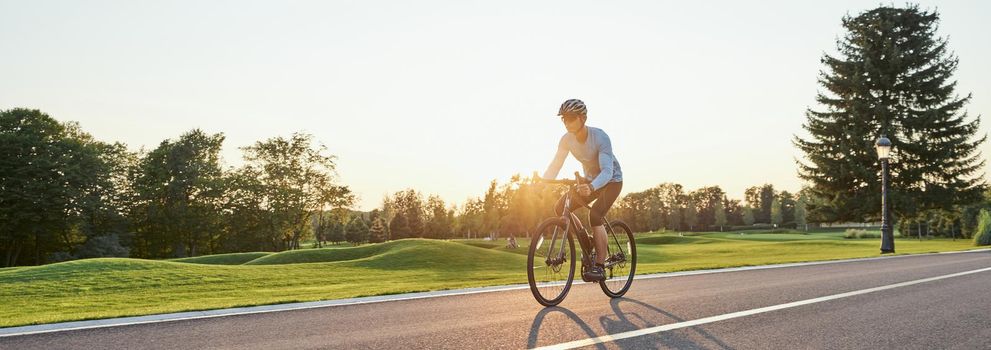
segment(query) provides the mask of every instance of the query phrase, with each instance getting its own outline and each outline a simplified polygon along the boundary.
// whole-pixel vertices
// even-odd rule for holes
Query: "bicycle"
[[[568,185],[569,188],[565,195],[562,215],[548,218],[541,222],[531,239],[527,260],[529,285],[534,298],[543,306],[553,306],[559,304],[569,292],[573,282],[576,265],[574,239],[578,239],[582,254],[581,276],[584,282],[594,282],[584,279],[584,272],[593,266],[595,253],[592,237],[575,214],[571,212],[572,195],[577,192],[577,186],[586,182],[576,171],[574,180],[543,180],[535,176],[538,181],[546,183]],[[606,279],[599,282],[602,291],[611,298],[621,297],[628,291],[632,283],[636,267],[636,246],[633,234],[628,225],[618,220],[611,222],[604,218],[608,240],[605,264]],[[546,250],[542,249],[546,244]]]

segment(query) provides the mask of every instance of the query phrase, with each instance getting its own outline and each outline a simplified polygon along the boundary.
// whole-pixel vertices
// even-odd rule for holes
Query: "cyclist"
[[[584,276],[586,280],[600,281],[605,279],[604,264],[607,247],[607,235],[603,220],[606,213],[617,199],[622,188],[622,175],[621,168],[613,152],[610,139],[603,130],[585,125],[587,118],[587,108],[583,101],[576,99],[568,99],[560,107],[558,113],[567,131],[560,139],[557,152],[542,178],[547,179],[556,178],[568,154],[572,154],[582,165],[586,178],[590,183],[578,185],[578,195],[571,198],[580,202],[571,204],[572,211],[593,201],[589,214],[589,222],[592,227],[595,250],[595,265],[586,271]],[[564,197],[556,205],[555,214],[563,211]]]

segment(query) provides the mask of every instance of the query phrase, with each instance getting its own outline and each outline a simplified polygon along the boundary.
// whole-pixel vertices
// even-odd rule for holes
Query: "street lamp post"
[[[882,222],[881,226],[882,236],[880,249],[882,254],[895,252],[894,247],[893,233],[891,223],[889,205],[889,179],[888,160],[892,144],[889,139],[883,135],[876,141],[876,148],[882,168]]]

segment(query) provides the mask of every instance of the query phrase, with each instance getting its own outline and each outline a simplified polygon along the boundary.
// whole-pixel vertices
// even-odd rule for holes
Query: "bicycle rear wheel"
[[[575,249],[572,237],[568,235],[563,219],[554,217],[544,220],[538,227],[531,240],[527,262],[527,270],[529,285],[534,298],[543,306],[553,306],[559,304],[566,296],[572,285],[575,269]]]
[[[623,296],[629,289],[631,285],[635,274],[637,257],[636,254],[636,245],[633,234],[628,225],[621,221],[614,221],[610,223],[611,230],[607,233],[607,255],[605,261],[606,268],[605,269],[606,279],[600,282],[600,287],[605,294],[613,298],[617,298]]]

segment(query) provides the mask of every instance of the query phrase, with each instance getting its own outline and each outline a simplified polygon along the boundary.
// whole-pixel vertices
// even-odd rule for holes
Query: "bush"
[[[109,235],[105,235],[90,237],[82,247],[74,254],[74,258],[78,259],[108,257],[129,257],[129,249],[121,245],[118,237],[115,233]]]
[[[73,255],[67,252],[59,251],[49,255],[47,261],[50,263],[55,263],[67,261],[75,259]]]
[[[47,261],[50,263],[55,263],[80,259],[110,257],[129,257],[129,248],[123,246],[120,242],[118,235],[113,234],[103,235],[90,237],[83,245],[77,248],[75,253],[71,253],[62,251],[49,254]]]
[[[978,246],[991,245],[991,214],[989,214],[987,210],[981,210],[977,222],[977,227],[974,234],[974,244]]]
[[[858,229],[847,229],[844,234],[844,238],[849,239],[854,239],[877,238],[882,238],[880,233],[869,232],[864,230]]]

